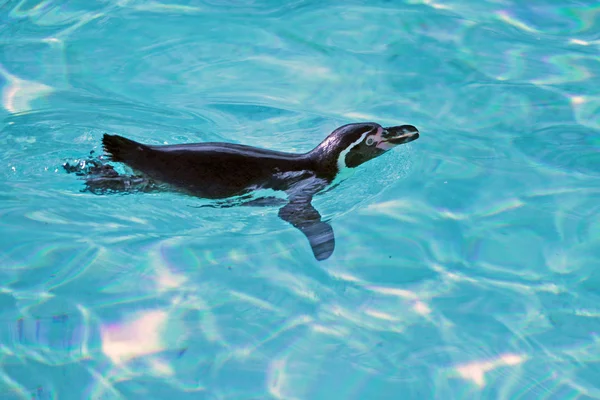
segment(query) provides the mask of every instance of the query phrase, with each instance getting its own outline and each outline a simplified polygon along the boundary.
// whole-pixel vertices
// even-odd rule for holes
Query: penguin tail
[[[134,158],[136,154],[143,150],[145,146],[137,142],[118,135],[103,134],[102,142],[104,150],[109,156],[109,160],[116,162],[126,162]]]

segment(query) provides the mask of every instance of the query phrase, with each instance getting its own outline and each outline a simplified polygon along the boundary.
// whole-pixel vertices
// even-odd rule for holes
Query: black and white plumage
[[[243,145],[227,143],[202,143],[154,146],[142,144],[121,136],[105,134],[102,141],[104,149],[111,161],[124,163],[136,172],[136,177],[117,174],[109,168],[98,174],[90,174],[85,182],[91,191],[100,192],[104,189],[127,191],[136,179],[143,181],[144,191],[165,187],[197,197],[209,199],[225,199],[238,196],[243,196],[260,189],[270,189],[287,193],[287,200],[277,199],[284,202],[279,211],[279,217],[301,231],[307,237],[316,260],[324,260],[332,255],[335,245],[334,233],[331,227],[311,204],[313,196],[330,185],[343,168],[355,168],[367,161],[375,158],[398,145],[412,141],[419,137],[418,131],[412,124],[385,128],[376,123],[356,123],[340,126],[311,151],[299,154],[280,152]],[[259,199],[254,204],[269,205],[273,203]]]

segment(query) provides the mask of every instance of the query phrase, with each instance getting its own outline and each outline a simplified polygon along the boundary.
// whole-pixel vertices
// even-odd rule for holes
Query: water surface
[[[600,398],[600,179],[600,59],[600,7],[593,1],[324,1],[65,1],[0,1],[0,344],[0,392],[3,399],[589,399]],[[421,138],[363,166],[339,187],[319,197],[314,203],[331,222],[338,238],[335,254],[324,263],[315,261],[303,235],[277,218],[276,208],[197,209],[198,200],[173,193],[100,197],[80,192],[83,183],[62,170],[63,162],[101,153],[100,138],[105,131],[151,144],[217,141],[249,144],[284,151],[308,151],[340,124],[373,120],[384,125],[413,124],[421,130]]]

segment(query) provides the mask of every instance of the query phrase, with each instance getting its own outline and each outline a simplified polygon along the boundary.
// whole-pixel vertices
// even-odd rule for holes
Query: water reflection
[[[598,171],[599,130],[597,84],[598,5],[592,3],[423,1],[330,4],[263,1],[129,2],[11,2],[0,13],[0,117],[0,238],[0,393],[2,398],[52,399],[71,395],[88,398],[281,398],[290,399],[415,398],[598,398],[598,302],[600,242]],[[315,200],[339,235],[338,257],[317,266],[300,236],[276,222],[276,214],[268,210],[198,209],[189,199],[168,195],[103,199],[79,192],[80,184],[59,171],[64,160],[96,151],[103,132],[126,134],[159,144],[199,141],[230,141],[289,151],[306,151],[335,126],[358,120],[415,124],[425,133],[416,152],[410,147],[360,171],[341,186]]]

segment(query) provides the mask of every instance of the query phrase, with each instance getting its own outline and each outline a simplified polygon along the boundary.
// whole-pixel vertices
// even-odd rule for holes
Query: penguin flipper
[[[148,193],[160,192],[162,190],[151,181],[141,176],[129,175],[120,175],[116,176],[91,176],[86,178],[84,192],[101,195],[112,194]]]
[[[335,239],[333,229],[328,223],[321,220],[321,216],[311,203],[312,196],[291,197],[289,202],[279,210],[279,217],[283,220],[289,223],[299,230],[305,235],[309,242],[315,258],[319,261],[325,260],[331,256],[335,247]]]

